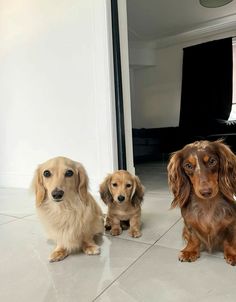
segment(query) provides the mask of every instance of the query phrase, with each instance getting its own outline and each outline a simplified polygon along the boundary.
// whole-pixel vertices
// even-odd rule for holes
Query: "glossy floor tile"
[[[157,246],[153,246],[131,267],[117,280],[113,283],[111,287],[102,294],[96,301],[102,302],[109,301],[115,302],[126,301],[126,302],[141,301],[155,302],[158,301],[173,302],[177,301],[190,302],[197,302],[201,301],[208,302],[212,302],[235,301],[236,293],[236,288],[234,284],[235,274],[235,267],[226,265],[223,259],[207,256],[194,263],[182,263],[176,260],[176,250],[171,248],[166,248]]]
[[[167,183],[166,163],[150,163],[137,165],[136,171],[146,189],[145,197],[142,209],[142,237],[136,239],[130,238],[125,230],[120,236],[114,237],[107,233],[98,239],[98,243],[101,247],[101,254],[97,256],[88,256],[82,253],[71,255],[61,262],[55,263],[48,263],[48,257],[54,246],[47,238],[35,212],[33,196],[23,189],[0,189],[0,238],[1,242],[0,255],[0,301],[9,302],[21,301],[26,302],[71,302],[75,301],[84,302],[96,301],[103,302],[135,302],[196,301],[217,301],[235,301],[236,293],[235,281],[236,277],[236,268],[225,263],[222,253],[212,254],[202,253],[200,258],[194,263],[182,263],[178,261],[179,250],[185,246],[181,236],[183,223],[178,209],[170,210],[171,198]],[[106,208],[96,197],[105,212]]]

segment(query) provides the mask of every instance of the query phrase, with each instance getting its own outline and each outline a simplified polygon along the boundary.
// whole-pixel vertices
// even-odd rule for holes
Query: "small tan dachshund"
[[[108,210],[105,227],[107,229],[111,229],[110,231],[111,235],[116,236],[121,234],[123,229],[125,229],[126,224],[128,221],[129,231],[129,235],[132,237],[139,237],[142,235],[140,230],[141,224],[141,204],[143,200],[144,192],[144,188],[141,183],[138,177],[134,176],[130,173],[124,170],[119,170],[111,174],[109,174],[104,180],[100,186],[100,196],[104,203],[108,206]]]

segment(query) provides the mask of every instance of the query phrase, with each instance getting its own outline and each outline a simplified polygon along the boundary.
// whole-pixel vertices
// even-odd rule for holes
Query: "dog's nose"
[[[121,202],[125,200],[125,197],[123,195],[119,195],[118,198],[119,201]]]
[[[64,191],[57,188],[53,190],[51,194],[52,194],[53,199],[56,201],[60,201],[62,198],[64,194]]]
[[[212,189],[210,188],[206,188],[208,189],[204,189],[200,190],[200,194],[205,198],[209,198],[212,194]]]

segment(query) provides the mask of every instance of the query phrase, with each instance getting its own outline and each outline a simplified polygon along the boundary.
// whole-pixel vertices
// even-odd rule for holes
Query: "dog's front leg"
[[[183,232],[183,236],[186,241],[187,241],[187,246],[180,252],[179,259],[182,262],[191,262],[196,261],[196,259],[200,257],[200,246],[201,242],[200,241],[194,233],[188,230],[188,229],[185,225]]]
[[[117,236],[121,234],[122,232],[122,230],[120,226],[120,220],[116,217],[112,217],[111,222],[112,226],[111,224],[111,230],[110,232],[112,236]]]
[[[112,226],[111,218],[107,215],[105,219],[105,230],[107,231],[111,230],[111,224]]]
[[[50,263],[51,262],[55,262],[60,261],[67,257],[69,254],[69,253],[66,249],[61,246],[57,246],[53,252],[51,254],[49,258]]]
[[[130,218],[130,226],[129,235],[132,237],[137,238],[141,236],[142,235],[140,230],[141,224],[141,218],[139,214],[137,215],[135,215]]]

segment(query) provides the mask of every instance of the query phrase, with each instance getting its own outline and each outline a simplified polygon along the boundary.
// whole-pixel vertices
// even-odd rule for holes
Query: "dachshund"
[[[36,207],[39,218],[45,227],[51,239],[55,241],[56,245],[55,249],[51,254],[49,260],[53,262],[62,260],[71,253],[81,248],[85,254],[90,255],[100,254],[100,247],[94,243],[94,237],[96,234],[103,233],[104,227],[103,215],[100,208],[88,191],[88,176],[82,164],[63,157],[56,157],[38,166],[32,184],[36,197]]]
[[[236,203],[235,199],[236,187],[236,157],[229,147],[221,140],[211,142],[203,140],[186,145],[183,149],[172,154],[167,168],[168,172],[168,182],[174,196],[172,203],[172,208],[180,207],[182,216],[184,221],[183,237],[187,243],[186,247],[180,252],[179,261],[191,262],[200,257],[200,252],[203,248],[209,252],[217,250],[223,251],[226,262],[232,265],[236,265]]]
[[[133,175],[127,171],[123,170],[119,170],[111,174],[108,175],[101,184],[99,192],[102,200],[108,206],[108,210],[105,227],[107,229],[111,228],[110,233],[114,236],[120,235],[122,233],[122,229],[126,229],[128,221],[129,231],[129,235],[136,238],[142,235],[140,230],[141,226],[141,204],[143,200],[144,194],[144,188],[141,183],[138,177]]]

